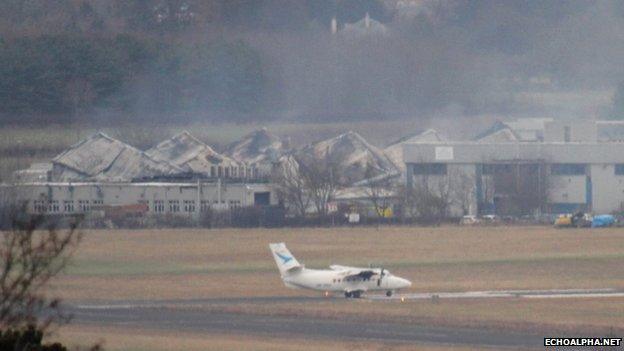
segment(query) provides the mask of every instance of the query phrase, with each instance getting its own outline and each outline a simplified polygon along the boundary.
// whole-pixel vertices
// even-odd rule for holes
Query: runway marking
[[[443,299],[465,299],[488,298],[530,298],[534,299],[545,298],[570,298],[593,297],[624,297],[624,291],[608,288],[602,289],[562,289],[540,290],[502,290],[480,291],[454,292],[435,292],[427,293],[399,294],[389,297],[381,295],[371,295],[366,297],[371,300],[407,300],[432,299],[436,298]]]
[[[540,290],[499,290],[452,292],[438,292],[418,293],[396,294],[390,297],[383,295],[368,295],[363,297],[362,301],[397,301],[439,299],[473,299],[496,298],[527,298],[531,299],[562,298],[593,298],[616,297],[624,297],[624,290],[608,288],[601,289],[562,289]],[[110,303],[79,304],[71,306],[78,310],[119,310],[197,308],[223,304],[218,299],[207,299],[203,301],[170,300],[164,301],[149,301],[133,303],[122,302],[118,304]],[[258,299],[264,304],[278,303],[282,302],[279,297],[269,300],[264,297],[255,298],[251,297],[240,302],[252,302]],[[313,301],[328,300],[326,297],[315,299],[308,297],[301,297],[306,301]],[[336,300],[346,300],[342,297],[337,296],[332,298]],[[227,303],[237,305],[236,300]],[[288,301],[297,300],[288,296]]]

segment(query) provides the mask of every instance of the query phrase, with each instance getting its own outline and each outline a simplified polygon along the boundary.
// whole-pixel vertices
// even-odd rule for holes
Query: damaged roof
[[[388,157],[393,163],[398,170],[405,171],[405,164],[403,160],[403,143],[427,143],[448,141],[448,138],[442,135],[435,129],[428,129],[423,132],[406,136],[403,137],[387,146],[384,151]]]
[[[90,179],[104,181],[131,181],[137,179],[145,179],[160,176],[168,176],[182,173],[181,169],[167,162],[155,160],[141,151],[131,146],[100,132],[74,145],[54,158],[51,162],[58,168],[63,168],[56,172],[60,180],[86,180]]]
[[[280,138],[271,133],[265,128],[261,128],[248,134],[239,140],[230,144],[226,149],[225,154],[238,161],[252,164],[265,162],[270,163],[277,161],[280,156],[284,153],[284,145]]]
[[[551,118],[521,118],[516,120],[507,122],[497,121],[487,129],[473,138],[474,141],[481,142],[532,142],[543,141],[544,135],[545,125],[554,120]]]
[[[340,173],[338,181],[342,184],[351,184],[366,179],[376,177],[383,174],[398,174],[398,170],[383,151],[367,142],[363,137],[353,131],[349,131],[336,137],[332,138],[308,145],[297,153],[298,161],[306,163],[306,160],[314,160],[319,161],[326,160],[331,163],[337,165]]]
[[[209,174],[211,165],[238,166],[238,163],[229,157],[219,154],[206,144],[194,137],[188,131],[184,131],[160,143],[145,153],[156,160],[170,163],[179,167],[187,172]]]

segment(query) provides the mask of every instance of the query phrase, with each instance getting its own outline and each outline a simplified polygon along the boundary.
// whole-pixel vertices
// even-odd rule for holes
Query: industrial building
[[[54,215],[68,215],[126,208],[146,216],[168,216],[198,218],[204,212],[235,209],[241,207],[278,205],[277,199],[263,175],[257,171],[259,162],[253,164],[236,160],[216,152],[210,147],[186,132],[182,132],[144,152],[102,133],[97,133],[74,145],[52,159],[50,163],[35,164],[28,169],[15,172],[13,184],[2,185],[0,195],[24,206],[27,212]]]
[[[490,130],[488,134],[479,136],[478,140],[458,142],[441,141],[437,142],[408,142],[403,145],[403,159],[406,165],[406,187],[411,191],[427,191],[449,199],[449,216],[489,214],[510,215],[523,215],[543,213],[568,213],[578,211],[601,213],[610,213],[624,210],[624,142],[604,140],[600,135],[607,134],[599,131],[608,129],[609,123],[594,121],[539,120],[542,127],[521,134],[504,124]]]
[[[198,182],[192,183],[166,183],[162,182],[128,183],[99,183],[95,182],[79,183],[44,182],[40,183],[23,183],[5,187],[4,194],[10,194],[24,203],[28,212],[41,214],[68,215],[85,213],[112,208],[138,204],[143,205],[141,211],[146,215],[156,216],[161,215],[196,218],[203,212],[214,210],[225,210],[243,207],[276,205],[277,201],[268,184],[225,183],[220,181],[212,182]]]

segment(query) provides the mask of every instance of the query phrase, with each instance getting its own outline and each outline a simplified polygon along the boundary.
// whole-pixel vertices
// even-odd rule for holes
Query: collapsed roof
[[[274,163],[284,152],[284,146],[282,142],[278,137],[271,133],[266,128],[262,128],[248,134],[239,140],[228,145],[226,149],[225,154],[240,162],[244,162],[248,164],[267,163]]]
[[[403,143],[421,143],[440,142],[447,141],[447,138],[434,129],[429,129],[421,133],[413,134],[403,137],[387,146],[384,151],[388,157],[393,163],[401,172],[405,171],[405,164],[403,160]]]
[[[298,161],[308,165],[318,161],[327,162],[336,166],[338,172],[337,176],[338,183],[343,185],[352,184],[359,181],[380,176],[385,174],[394,175],[398,174],[398,170],[383,151],[367,142],[365,139],[355,132],[350,131],[335,137],[312,144],[306,146],[297,153],[297,157]]]
[[[491,126],[483,132],[477,135],[473,140],[479,142],[497,143],[506,142],[536,142],[544,140],[544,133],[546,124],[554,120],[550,118],[523,118],[513,121],[505,122],[497,121]]]
[[[52,161],[54,166],[53,175],[55,181],[95,180],[102,181],[130,181],[140,179],[147,179],[160,176],[170,176],[182,173],[181,169],[167,162],[156,160],[139,150],[118,140],[112,138],[100,132],[74,145],[56,157]]]
[[[209,175],[211,171],[211,166],[217,165],[230,166],[238,166],[238,163],[229,157],[219,154],[206,144],[194,137],[188,131],[184,131],[146,151],[146,154],[156,160],[170,163],[179,167],[186,172],[200,174],[205,174]]]

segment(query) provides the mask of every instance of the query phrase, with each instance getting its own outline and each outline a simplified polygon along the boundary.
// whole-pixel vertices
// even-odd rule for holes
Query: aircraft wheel
[[[386,294],[387,297],[391,297],[393,293],[392,291],[387,291]]]
[[[344,296],[345,294],[345,298],[349,298],[352,297],[352,293],[350,292],[345,291]]]
[[[360,298],[361,296],[361,292],[359,291],[354,291],[352,294],[354,298]]]

